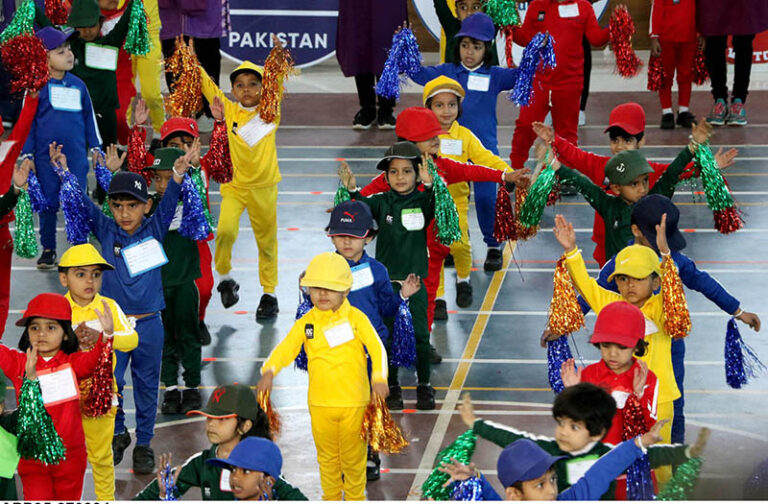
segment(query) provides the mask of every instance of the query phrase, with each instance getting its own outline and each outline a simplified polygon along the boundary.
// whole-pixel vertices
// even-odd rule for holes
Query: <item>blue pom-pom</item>
[[[568,341],[568,335],[564,335],[556,340],[547,342],[547,350],[548,376],[551,387],[556,394],[559,394],[564,388],[561,375],[561,368],[562,364],[573,357],[570,348]]]
[[[306,293],[302,292],[302,296],[303,300],[297,308],[295,320],[298,320],[311,310],[313,306],[311,300]],[[302,346],[294,361],[295,367],[306,372],[308,368],[308,359],[303,343]]]
[[[626,477],[626,489],[627,500],[655,500],[655,496],[654,492],[649,459],[647,455],[644,455],[629,466]]]
[[[451,500],[456,501],[474,501],[483,500],[482,495],[482,485],[481,480],[475,476],[465,480],[454,483],[451,495]]]
[[[167,501],[176,501],[177,499],[175,495],[175,492],[177,489],[173,476],[173,471],[169,462],[163,469],[161,476],[163,486],[165,495],[162,500]]]
[[[65,221],[65,228],[67,239],[72,245],[77,245],[87,243],[91,225],[86,204],[84,200],[83,192],[75,175],[71,172],[60,168],[55,168],[61,180],[61,184],[59,194],[59,198]]]
[[[728,323],[725,341],[725,367],[726,381],[731,388],[738,389],[747,384],[749,380],[758,376],[766,372],[766,367],[760,360],[751,347],[744,342],[740,334],[736,320],[732,317]]]
[[[104,154],[99,148],[94,157],[95,161],[94,170],[94,174],[98,184],[103,190],[108,192],[109,187],[113,174],[106,166],[103,161]]]
[[[404,28],[393,35],[392,43],[382,72],[376,87],[376,94],[385,98],[399,100],[402,86],[407,82],[407,78],[414,75],[421,70],[422,58],[415,35],[409,28]]]
[[[390,363],[398,367],[410,367],[414,366],[416,359],[415,334],[413,326],[412,316],[406,300],[401,300],[394,322],[390,359]]]
[[[529,105],[533,97],[534,89],[533,85],[535,74],[544,69],[552,69],[556,67],[556,62],[552,37],[547,33],[537,33],[526,47],[517,72],[517,76],[514,88],[509,94],[509,99],[519,106],[525,106]]]
[[[43,192],[38,179],[34,171],[30,170],[27,180],[27,191],[29,195],[31,208],[33,212],[38,213],[51,209],[49,204]]]
[[[178,230],[179,234],[194,241],[206,240],[211,230],[205,215],[203,205],[196,187],[189,174],[186,174],[183,181],[181,191],[181,196],[183,204],[183,211],[181,224]]]

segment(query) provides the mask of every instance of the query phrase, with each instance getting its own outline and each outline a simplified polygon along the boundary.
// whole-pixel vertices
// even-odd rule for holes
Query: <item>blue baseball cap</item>
[[[79,36],[72,28],[68,28],[63,31],[53,27],[47,26],[37,31],[35,34],[42,42],[46,50],[49,51],[53,50],[60,46],[72,38]]]
[[[497,475],[502,484],[506,488],[516,483],[535,479],[541,476],[558,461],[568,457],[564,456],[552,456],[532,441],[528,439],[519,439],[504,448],[497,461]]]
[[[123,172],[115,173],[110,182],[107,195],[111,196],[119,194],[127,194],[140,201],[145,204],[149,198],[148,193],[146,180],[140,175],[135,172]]]
[[[496,35],[495,28],[493,21],[486,13],[476,13],[469,16],[462,21],[460,30],[453,38],[470,37],[482,41],[490,41],[494,40]]]
[[[265,438],[257,437],[246,437],[237,444],[230,454],[229,458],[220,458],[208,459],[207,463],[220,468],[238,467],[254,471],[259,471],[269,475],[276,479],[279,479],[282,467],[282,456],[279,447],[273,442]]]
[[[329,236],[351,236],[357,238],[365,238],[375,226],[371,211],[367,204],[357,201],[350,200],[341,203],[334,208],[331,214],[330,220],[326,230]]]
[[[686,242],[678,227],[680,212],[674,203],[666,196],[659,194],[651,194],[643,197],[633,206],[631,217],[632,223],[636,224],[655,251],[656,249],[656,225],[661,223],[662,215],[666,213],[666,233],[667,241],[671,251],[677,252],[685,248]]]

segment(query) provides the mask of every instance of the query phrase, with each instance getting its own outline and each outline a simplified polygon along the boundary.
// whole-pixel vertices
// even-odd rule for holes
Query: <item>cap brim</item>
[[[440,89],[433,90],[433,92],[426,97],[424,101],[428,100],[441,93],[450,93],[455,95],[460,98],[460,102],[465,96],[455,89],[451,88],[438,88]]]
[[[348,236],[360,239],[367,237],[370,231],[369,229],[364,231],[360,233],[356,233],[350,230],[338,230],[328,229],[327,232],[329,237],[338,236]]]
[[[244,73],[252,73],[256,75],[261,79],[263,79],[263,74],[254,69],[248,68],[244,68],[233,71],[229,76],[231,83],[234,83],[235,79],[240,75]]]
[[[162,135],[160,141],[165,141],[169,136],[175,133],[183,133],[193,137],[194,138],[199,138],[199,134],[197,132],[193,132],[188,129],[182,128],[177,128],[166,132],[163,136]]]
[[[610,129],[614,127],[618,127],[625,131],[631,135],[636,135],[642,132],[644,130],[640,129],[639,130],[635,127],[621,122],[619,123],[609,124],[604,131],[606,134]]]
[[[627,267],[629,268],[615,270],[607,279],[608,282],[612,281],[617,275],[625,275],[633,278],[640,279],[646,278],[655,272],[655,273],[659,274],[659,269],[653,269],[648,272],[646,268],[636,267]]]
[[[301,287],[313,287],[322,288],[338,292],[344,292],[350,289],[353,286],[330,281],[315,280],[304,277],[301,281],[300,284]]]
[[[391,155],[383,158],[377,163],[376,168],[380,171],[387,171],[389,162],[393,159],[399,159],[418,160],[420,157],[406,156],[395,155]]]
[[[548,454],[541,460],[522,474],[519,481],[527,481],[541,477],[545,473],[558,461],[568,457],[564,456],[552,456]]]
[[[411,138],[406,140],[413,142],[419,142],[428,140],[434,138],[435,136],[446,135],[450,133],[440,128],[439,129],[433,130],[418,137]]]
[[[596,344],[605,342],[618,344],[628,348],[635,347],[640,339],[643,339],[644,335],[632,341],[625,335],[621,335],[612,333],[593,333],[590,339],[590,344]]]
[[[199,415],[205,416],[205,417],[209,418],[224,419],[229,418],[233,418],[239,416],[235,413],[227,414],[223,415],[219,415],[208,412],[204,410],[191,410],[186,413],[186,416]]]

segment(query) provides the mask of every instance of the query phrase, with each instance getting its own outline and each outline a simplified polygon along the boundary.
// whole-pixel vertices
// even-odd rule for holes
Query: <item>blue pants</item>
[[[160,314],[159,313],[137,320],[136,328],[139,338],[139,344],[137,348],[129,352],[115,351],[116,357],[115,377],[118,386],[119,406],[115,421],[115,434],[122,433],[125,429],[125,414],[123,410],[123,390],[125,383],[124,375],[130,360],[134,400],[136,412],[136,445],[148,446],[154,434],[154,428],[157,411],[157,407],[161,362],[164,340],[164,331]]]
[[[475,203],[478,223],[482,232],[484,242],[490,247],[498,247],[500,244],[495,240],[493,235],[495,218],[495,213],[496,197],[498,189],[498,184],[491,182],[473,182]]]
[[[685,442],[685,428],[684,405],[684,379],[685,371],[684,367],[685,345],[684,339],[673,339],[671,347],[671,357],[675,379],[681,394],[680,398],[674,401],[674,416],[671,433],[671,442],[681,444]]]
[[[44,249],[56,250],[56,234],[57,214],[59,207],[59,192],[61,184],[61,180],[55,172],[46,157],[44,166],[40,164],[36,158],[35,161],[36,173],[50,210],[43,211],[39,214],[40,220],[40,235],[41,243]],[[83,191],[87,191],[87,180],[88,166],[86,162],[85,166],[70,167],[71,171],[76,177],[80,186]]]

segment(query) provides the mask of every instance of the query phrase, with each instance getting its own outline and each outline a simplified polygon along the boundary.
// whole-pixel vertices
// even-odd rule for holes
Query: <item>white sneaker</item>
[[[208,133],[212,132],[214,125],[214,120],[205,115],[201,115],[197,120],[198,126],[198,131],[201,133]]]
[[[580,109],[579,113],[578,126],[582,126],[586,125],[586,118],[585,111],[581,111]]]

